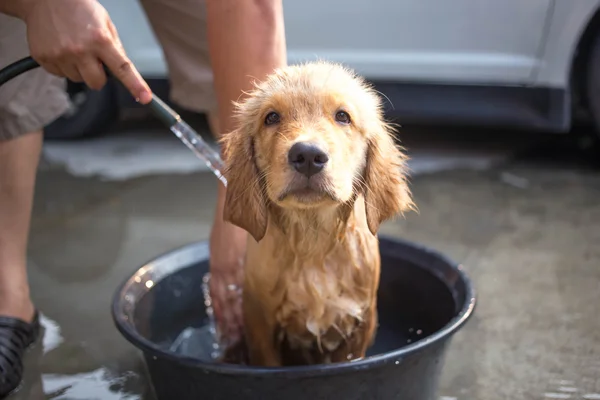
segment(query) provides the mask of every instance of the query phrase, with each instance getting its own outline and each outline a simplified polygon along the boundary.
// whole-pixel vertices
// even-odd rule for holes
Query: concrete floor
[[[396,235],[432,246],[464,264],[478,289],[479,305],[474,317],[455,337],[449,351],[440,390],[441,398],[468,400],[600,399],[600,247],[600,175],[588,156],[571,148],[571,141],[543,136],[477,132],[473,134],[444,130],[410,130],[402,137],[414,157],[412,187],[421,213],[382,226],[382,233]],[[197,161],[188,157],[187,150],[172,138],[154,129],[151,134],[143,131],[121,133],[96,141],[72,144],[48,143],[39,177],[30,244],[30,275],[33,297],[44,316],[45,335],[42,342],[28,354],[25,384],[11,400],[63,399],[74,400],[152,399],[140,355],[114,328],[109,311],[110,299],[117,285],[142,264],[159,254],[189,242],[208,238],[215,197],[215,178],[196,167]]]

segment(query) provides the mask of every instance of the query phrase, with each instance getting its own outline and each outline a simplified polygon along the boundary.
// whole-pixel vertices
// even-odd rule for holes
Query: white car
[[[286,31],[290,64],[320,58],[344,63],[371,80],[390,101],[388,108],[389,114],[404,123],[455,123],[515,127],[553,132],[568,132],[577,114],[600,125],[600,0],[379,0],[359,1],[337,0],[286,0],[284,6]],[[101,0],[113,18],[129,57],[158,93],[165,83],[167,72],[162,53],[139,4],[133,0]],[[49,126],[47,132],[49,138],[72,138],[102,133],[117,118],[119,111],[131,105],[120,87],[113,83],[100,92],[92,92],[79,85],[69,84],[74,106],[72,111]]]

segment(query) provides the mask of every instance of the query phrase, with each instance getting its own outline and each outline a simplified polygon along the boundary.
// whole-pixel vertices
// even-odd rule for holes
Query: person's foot
[[[11,301],[2,301],[0,307],[0,400],[6,397],[20,385],[23,375],[23,357],[26,349],[36,341],[39,335],[40,329],[39,315],[35,310],[31,302],[28,298],[18,302],[13,296]]]

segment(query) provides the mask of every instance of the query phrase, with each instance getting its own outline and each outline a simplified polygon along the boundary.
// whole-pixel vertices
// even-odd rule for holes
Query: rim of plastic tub
[[[206,258],[208,254],[208,241],[194,242],[168,251],[146,263],[120,285],[113,296],[111,309],[114,323],[121,334],[131,343],[143,352],[152,356],[168,359],[177,363],[221,374],[265,377],[282,375],[302,377],[319,375],[319,376],[370,369],[387,364],[400,362],[407,356],[449,339],[471,318],[476,306],[476,293],[471,280],[465,272],[464,267],[442,254],[425,246],[412,242],[379,234],[379,241],[397,244],[428,254],[456,271],[464,286],[465,301],[455,317],[448,322],[443,328],[423,339],[396,350],[366,357],[360,360],[310,366],[274,367],[259,367],[203,361],[199,359],[185,356],[167,351],[138,333],[128,316],[127,309],[132,313],[137,301],[141,296],[127,297],[127,290],[133,287],[141,287],[140,282],[146,282],[147,291],[157,283],[174,272],[188,267],[198,262],[198,254]],[[162,266],[160,273],[155,274],[157,266]]]

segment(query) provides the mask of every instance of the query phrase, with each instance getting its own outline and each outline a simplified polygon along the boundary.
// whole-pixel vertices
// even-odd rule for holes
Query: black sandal
[[[19,319],[6,317],[0,317],[0,399],[5,398],[18,387],[21,382],[23,375],[23,356],[25,352],[38,338],[40,331],[40,325],[39,314],[36,310],[32,323],[27,323]]]

